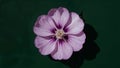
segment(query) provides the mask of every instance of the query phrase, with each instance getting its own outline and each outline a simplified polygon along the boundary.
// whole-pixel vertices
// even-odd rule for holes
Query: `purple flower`
[[[34,26],[34,33],[38,36],[35,39],[35,45],[38,49],[41,54],[44,55],[51,55],[53,59],[58,60],[66,60],[70,58],[74,50],[75,51],[80,51],[82,48],[85,41],[85,37],[86,38],[84,31],[83,33],[84,23],[82,19],[81,19],[77,13],[73,12],[69,12],[66,8],[60,7],[59,8],[55,8],[50,10],[47,15],[43,15],[39,16]]]

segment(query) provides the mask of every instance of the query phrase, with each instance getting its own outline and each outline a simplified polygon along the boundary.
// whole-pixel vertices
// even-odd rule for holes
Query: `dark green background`
[[[120,25],[120,1],[118,0],[0,0],[0,68],[69,68],[69,67],[59,62],[54,61],[50,60],[47,56],[44,56],[40,55],[36,48],[34,46],[34,40],[35,36],[33,32],[33,26],[36,19],[39,15],[46,14],[52,8],[56,7],[60,7],[60,6],[68,8],[71,11],[73,11],[79,14],[83,11],[83,15],[85,20],[87,24],[91,25],[95,29],[98,34],[98,36],[96,42],[99,48],[100,48],[100,52],[97,55],[95,59],[90,61],[86,60],[84,62],[81,67],[82,68],[120,68],[120,43],[119,45],[120,37],[119,39],[120,31],[119,29]]]

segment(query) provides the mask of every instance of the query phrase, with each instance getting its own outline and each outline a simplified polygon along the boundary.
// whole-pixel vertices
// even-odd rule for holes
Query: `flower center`
[[[55,34],[56,38],[61,39],[63,39],[64,33],[64,31],[62,30],[57,30],[56,32],[55,30]]]

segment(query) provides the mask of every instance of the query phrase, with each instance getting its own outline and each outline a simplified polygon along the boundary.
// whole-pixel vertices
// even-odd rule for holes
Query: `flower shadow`
[[[95,41],[96,40],[98,35],[94,28],[90,25],[89,24],[85,24],[84,33],[85,31],[86,37],[86,42],[84,44],[82,49],[78,52],[74,52],[70,59],[66,60],[59,60],[61,61],[55,60],[53,59],[49,56],[52,60],[60,62],[70,67],[71,68],[80,68],[82,65],[85,59],[86,60],[91,60],[95,59],[97,54],[100,52],[100,48],[98,46]]]

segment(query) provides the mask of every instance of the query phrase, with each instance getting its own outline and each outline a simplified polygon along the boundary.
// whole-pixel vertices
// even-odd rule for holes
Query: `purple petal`
[[[66,28],[69,30],[65,33],[68,34],[76,34],[80,33],[83,29],[84,28],[84,24],[83,20],[79,17],[79,15],[73,12],[71,13],[72,21]]]
[[[83,45],[85,42],[86,37],[85,33],[82,33],[80,36],[68,35],[69,39],[68,38],[68,42],[72,47],[74,51],[80,51],[78,50],[82,49]]]
[[[63,43],[63,47],[62,45],[63,49],[63,56],[64,54],[63,59],[65,59],[66,60],[70,58],[73,52],[72,47],[67,43]]]
[[[56,26],[60,27],[59,26],[59,25],[62,26],[63,29],[64,27],[67,22],[69,18],[69,11],[65,8],[59,7],[61,8],[55,9],[51,9],[48,13],[49,16],[53,16],[52,17],[55,22]]]
[[[58,9],[61,14],[60,20],[60,24],[64,29],[64,27],[67,22],[69,18],[69,11],[65,8],[60,7],[59,9],[58,7]]]
[[[56,46],[58,47],[57,51],[53,54],[50,55],[56,60],[63,60],[61,59],[65,60],[69,59],[71,56],[73,52],[72,48],[68,43],[64,42],[65,43],[59,44]]]
[[[54,51],[51,55],[53,59],[58,60],[62,60],[63,59],[63,55],[62,46],[57,44],[57,50]],[[56,52],[55,53],[55,51],[56,51]]]
[[[40,53],[43,55],[48,55],[53,52],[56,46],[56,41],[55,41],[51,39],[47,39],[40,37],[36,37],[35,41],[35,45],[38,49],[39,48]]]
[[[59,21],[60,21],[60,12],[58,10],[56,10],[53,12],[53,15],[52,15],[52,10],[49,11],[49,15],[52,16],[53,19],[54,20],[56,25],[59,25]],[[51,12],[50,12],[51,11]],[[51,13],[51,14],[50,14]]]
[[[46,45],[48,45],[46,44],[50,42],[51,41],[47,39],[42,37],[37,36],[35,39],[35,44],[36,48],[40,48]]]
[[[52,53],[56,47],[56,42],[54,41],[50,41],[47,45],[39,49],[39,51],[40,51],[42,55],[48,55]]]
[[[57,9],[56,8],[52,8],[54,9],[49,10],[48,14],[49,16],[53,16]]]
[[[48,36],[53,35],[52,31],[50,30],[56,28],[53,21],[52,20],[49,16],[43,15],[44,16],[40,16],[37,20],[34,26],[34,32],[36,35],[43,36]]]

